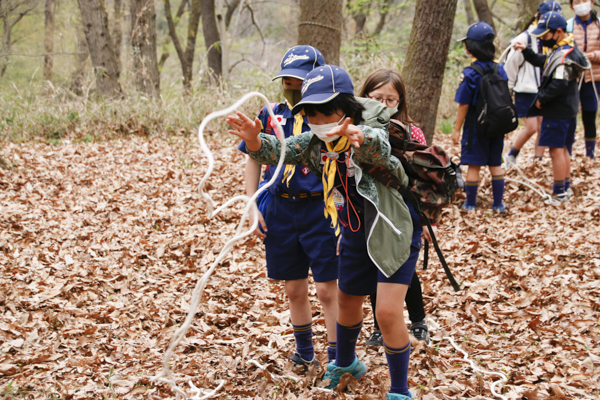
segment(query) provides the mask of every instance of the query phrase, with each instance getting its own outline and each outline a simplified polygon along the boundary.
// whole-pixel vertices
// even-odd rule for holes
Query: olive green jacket
[[[408,179],[398,159],[392,155],[387,128],[389,124],[389,115],[386,107],[378,102],[369,99],[357,98],[365,107],[358,127],[364,132],[364,143],[358,148],[351,146],[351,157],[354,163],[354,174],[358,192],[364,199],[364,220],[368,254],[373,262],[386,277],[393,275],[409,257],[413,230],[413,225],[409,210],[401,195],[397,190],[384,185],[362,170],[361,162],[382,166],[394,172],[403,183],[408,184]],[[286,151],[284,164],[307,166],[316,176],[322,176],[321,155],[321,140],[310,131],[286,139]],[[260,137],[262,144],[261,149],[256,152],[247,151],[248,155],[258,163],[276,165],[281,151],[281,143],[275,136],[261,133]]]

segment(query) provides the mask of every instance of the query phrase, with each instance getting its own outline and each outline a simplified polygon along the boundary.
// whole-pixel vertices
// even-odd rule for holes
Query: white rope
[[[251,234],[258,227],[258,211],[255,200],[260,193],[265,190],[275,182],[283,165],[286,150],[284,133],[281,125],[275,116],[266,97],[258,92],[251,92],[244,96],[229,108],[212,113],[205,117],[200,125],[198,133],[201,148],[209,163],[207,171],[200,183],[199,188],[200,194],[207,204],[210,219],[235,201],[244,200],[246,204],[234,237],[225,244],[211,266],[197,283],[193,291],[189,309],[186,319],[173,335],[168,348],[163,357],[162,370],[159,374],[151,378],[151,381],[167,383],[176,394],[177,399],[188,399],[186,394],[171,377],[171,370],[169,362],[175,349],[188,331],[198,308],[206,285],[211,275],[222,260],[226,257],[237,241]],[[210,195],[204,192],[205,185],[214,169],[214,158],[204,139],[204,129],[211,120],[233,113],[245,102],[252,97],[258,97],[263,100],[270,115],[277,128],[275,132],[282,145],[279,161],[270,181],[254,193],[252,197],[242,195],[234,197],[218,208],[213,211],[215,204]],[[253,223],[247,231],[241,232],[251,208],[253,213]],[[198,397],[202,390],[197,388],[190,383],[191,388],[197,391],[196,395],[190,399],[204,399],[209,397]],[[220,384],[214,393],[224,385]]]
[[[491,375],[500,377],[501,379],[491,384],[490,389],[493,395],[504,400],[508,400],[508,397],[504,396],[495,390],[498,385],[506,383],[508,380],[507,376],[501,373],[492,371],[488,371],[480,368],[468,357],[468,353],[463,350],[457,346],[452,337],[448,336],[443,336],[442,340],[444,339],[448,340],[455,350],[463,354],[463,358],[461,361],[468,362],[473,370],[480,373],[487,375]],[[433,329],[429,330],[440,330],[440,325],[435,322],[432,318],[428,318],[428,321],[433,325]],[[432,336],[432,340],[435,340]]]
[[[510,168],[514,168],[518,173],[521,176],[522,180],[514,179],[505,177],[505,181],[513,182],[525,185],[531,189],[543,199],[544,201],[552,199],[552,196],[545,191],[544,188],[539,185],[532,180],[528,178],[522,170],[517,166],[516,161]],[[506,161],[508,152],[503,156]]]

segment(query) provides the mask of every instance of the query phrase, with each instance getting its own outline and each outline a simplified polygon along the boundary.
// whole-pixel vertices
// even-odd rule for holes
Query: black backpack
[[[493,138],[503,136],[508,133],[514,131],[518,126],[518,118],[516,108],[514,104],[508,87],[508,83],[498,72],[499,65],[495,63],[484,70],[480,65],[474,64],[469,67],[474,70],[482,77],[478,93],[475,104],[475,113],[476,119],[474,123],[477,134],[487,138]]]

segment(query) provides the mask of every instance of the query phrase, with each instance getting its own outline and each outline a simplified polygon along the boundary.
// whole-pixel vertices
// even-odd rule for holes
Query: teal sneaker
[[[386,397],[386,399],[391,400],[399,400],[412,399],[414,398],[413,394],[409,391],[409,396],[404,395],[396,393],[388,393]]]
[[[327,371],[323,377],[323,380],[331,379],[331,381],[327,387],[327,389],[333,390],[338,386],[340,379],[345,373],[349,373],[355,378],[359,380],[366,374],[367,370],[366,365],[355,356],[353,363],[347,367],[338,367],[332,362],[328,363]]]
[[[468,205],[466,200],[460,208],[462,210],[469,211],[473,211],[477,209],[476,206],[474,206]]]

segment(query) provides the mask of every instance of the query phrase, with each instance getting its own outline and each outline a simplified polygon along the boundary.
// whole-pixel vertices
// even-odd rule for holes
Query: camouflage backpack
[[[444,207],[452,203],[455,191],[458,187],[457,176],[457,166],[451,162],[446,152],[440,146],[433,146],[429,147],[410,138],[411,127],[407,126],[396,120],[391,120],[388,130],[390,143],[392,148],[391,153],[400,160],[405,171],[409,178],[409,183],[408,187],[403,186],[399,180],[388,170],[380,166],[367,164],[365,170],[372,176],[387,186],[396,188],[410,201],[421,216],[426,216],[431,223],[437,221]]]
[[[405,198],[409,200],[421,217],[422,223],[428,227],[434,247],[446,274],[455,291],[460,291],[460,286],[453,276],[443,255],[433,231],[431,223],[437,221],[443,208],[451,203],[454,199],[454,194],[462,180],[460,176],[460,168],[450,160],[446,152],[440,147],[423,145],[411,138],[411,126],[407,126],[396,120],[391,120],[388,130],[390,143],[392,148],[391,153],[400,160],[405,171],[409,178],[409,186],[404,186],[398,178],[390,171],[381,166],[363,163],[362,166],[367,173],[387,186],[397,189]],[[425,260],[428,260],[428,242],[425,241]],[[427,266],[427,261],[424,261],[424,270]]]

